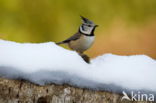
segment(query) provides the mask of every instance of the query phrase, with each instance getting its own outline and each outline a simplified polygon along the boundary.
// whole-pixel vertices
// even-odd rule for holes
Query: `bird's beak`
[[[95,25],[95,27],[98,27],[100,25]]]

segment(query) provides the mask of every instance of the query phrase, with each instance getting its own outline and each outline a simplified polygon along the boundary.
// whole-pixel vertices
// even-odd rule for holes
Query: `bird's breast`
[[[72,41],[69,43],[69,47],[77,51],[82,52],[86,50],[91,47],[94,41],[94,36],[88,36],[82,35],[80,38],[74,41]]]

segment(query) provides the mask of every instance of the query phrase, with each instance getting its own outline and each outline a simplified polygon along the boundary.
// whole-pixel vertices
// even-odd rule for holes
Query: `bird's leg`
[[[83,59],[86,63],[90,63],[90,57],[85,54],[78,52],[79,54]]]

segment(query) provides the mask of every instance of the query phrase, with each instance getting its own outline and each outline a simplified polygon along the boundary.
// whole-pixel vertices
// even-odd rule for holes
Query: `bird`
[[[79,53],[80,54],[82,54],[92,46],[94,42],[95,38],[94,32],[96,27],[98,27],[98,25],[97,25],[92,21],[82,16],[80,16],[82,20],[82,23],[79,27],[78,32],[74,34],[74,35],[63,41],[56,43],[58,45],[62,44],[66,44],[70,47],[69,48]]]

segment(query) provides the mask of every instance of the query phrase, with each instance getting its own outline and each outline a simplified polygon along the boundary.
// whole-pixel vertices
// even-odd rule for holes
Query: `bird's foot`
[[[90,62],[90,57],[85,54],[79,54],[83,59],[85,62],[89,64]]]

